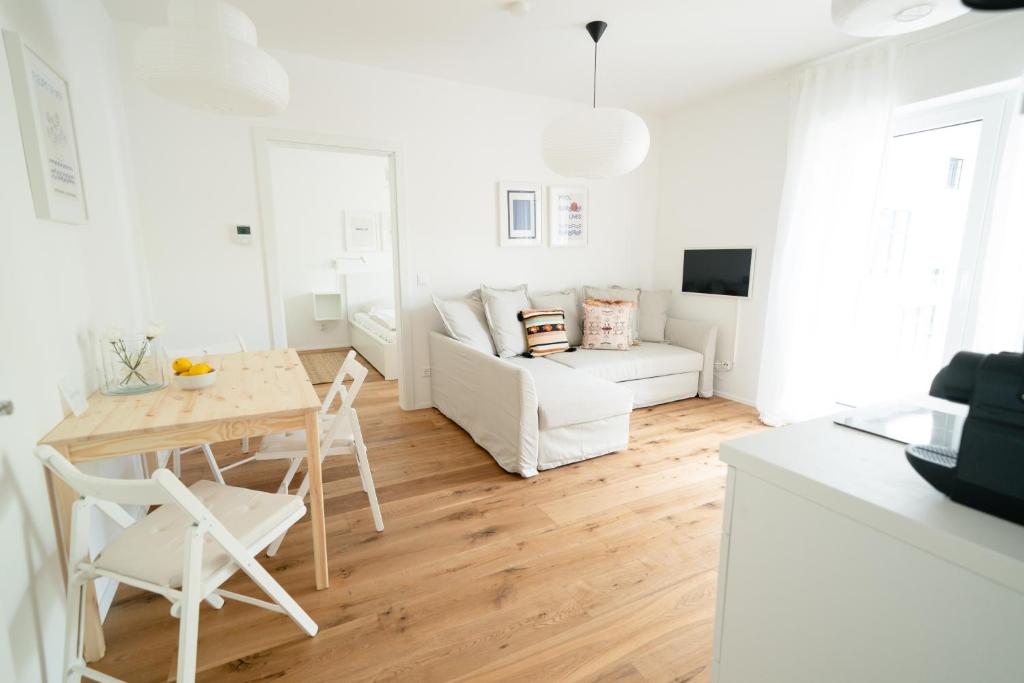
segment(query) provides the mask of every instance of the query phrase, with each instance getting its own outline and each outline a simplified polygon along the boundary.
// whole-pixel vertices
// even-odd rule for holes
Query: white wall
[[[421,376],[428,363],[427,332],[441,327],[429,302],[429,294],[461,295],[485,283],[501,286],[526,282],[536,290],[592,283],[651,284],[657,197],[657,141],[646,164],[625,178],[591,183],[591,243],[587,249],[500,249],[497,245],[496,182],[503,179],[565,183],[548,171],[541,157],[540,138],[546,124],[572,106],[566,102],[286,53],[276,52],[291,78],[291,104],[281,116],[256,121],[212,115],[160,100],[126,77],[127,103],[155,310],[167,325],[176,345],[195,345],[204,337],[224,337],[240,330],[255,348],[269,345],[267,311],[251,130],[253,125],[331,133],[352,138],[397,141],[403,148],[404,177],[397,179],[407,222],[398,228],[410,237],[410,270],[428,277],[431,285],[415,287],[414,300],[402,302],[411,317],[415,350],[416,400],[421,406],[429,402],[429,380]],[[252,247],[239,247],[230,242],[230,226],[240,223],[255,225],[256,241]],[[120,24],[121,52],[126,59],[137,27]],[[657,140],[657,119],[646,117]]]
[[[683,247],[752,246],[757,249],[752,296],[749,300],[735,301],[675,293],[672,314],[716,321],[720,326],[719,360],[735,360],[734,370],[717,374],[717,393],[752,404],[756,398],[766,304],[787,150],[790,76],[788,72],[768,76],[694,103],[665,117],[662,148],[655,275],[655,286],[679,292]],[[899,75],[899,104],[927,99],[1018,77],[1024,68],[1024,13],[968,17],[968,21],[902,37],[899,42],[904,46]]]
[[[390,191],[387,179],[390,165],[387,157],[329,150],[272,145],[269,154],[274,213],[276,251],[282,296],[284,303],[288,346],[300,349],[332,348],[349,345],[347,306],[341,321],[317,322],[313,319],[312,292],[340,290],[357,306],[366,288],[350,287],[335,268],[334,258],[345,255],[344,224],[346,211],[370,211],[382,216],[391,209]],[[373,260],[383,271],[372,281],[379,286],[378,298],[393,301],[390,241],[381,239],[381,252],[373,255]],[[361,281],[370,281],[370,276],[352,275]]]
[[[667,118],[661,157],[660,207],[655,265],[655,286],[674,290],[671,316],[714,321],[720,326],[718,360],[736,361],[733,370],[716,375],[716,394],[753,403],[759,365],[776,224],[785,169],[789,98],[786,78],[777,77],[756,82],[694,105]],[[680,293],[683,249],[687,248],[749,246],[755,248],[755,264],[750,298],[745,300]]]
[[[36,219],[32,204],[6,54],[0,49],[0,322],[0,398],[15,401],[15,416],[0,418],[0,546],[4,547],[3,579],[0,583],[0,609],[5,637],[0,637],[0,681],[60,681],[64,620],[64,591],[43,471],[31,453],[36,442],[63,417],[56,382],[67,375],[91,390],[97,386],[91,336],[94,328],[117,323],[129,328],[142,324],[147,307],[133,215],[122,102],[112,26],[99,0],[35,0],[0,0],[0,27],[14,30],[69,81],[90,218],[86,225],[67,225]],[[122,476],[134,473],[133,463],[121,460],[90,469]]]

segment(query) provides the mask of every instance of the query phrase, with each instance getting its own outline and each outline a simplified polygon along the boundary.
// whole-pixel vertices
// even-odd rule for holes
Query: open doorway
[[[275,347],[296,348],[314,384],[331,381],[350,349],[354,349],[373,376],[387,382],[400,382],[404,348],[401,342],[400,287],[397,228],[396,154],[394,150],[310,141],[310,135],[258,131],[256,141],[265,239],[264,244],[271,333]]]

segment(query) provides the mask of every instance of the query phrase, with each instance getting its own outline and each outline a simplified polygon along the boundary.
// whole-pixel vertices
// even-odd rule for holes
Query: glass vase
[[[158,340],[139,335],[102,341],[102,359],[103,379],[101,387],[102,393],[110,395],[127,395],[144,393],[161,389],[167,386],[168,380],[165,358]]]

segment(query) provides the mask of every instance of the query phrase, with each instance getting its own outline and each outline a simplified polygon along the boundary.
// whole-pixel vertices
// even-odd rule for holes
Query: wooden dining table
[[[201,445],[300,429],[306,432],[316,588],[321,590],[329,586],[319,439],[319,399],[295,349],[211,355],[206,359],[217,373],[213,386],[198,390],[182,390],[172,381],[168,387],[153,392],[131,395],[106,395],[98,392],[89,397],[87,409],[78,416],[68,416],[39,442],[57,449],[74,464],[139,453],[153,461],[158,450]],[[62,560],[66,580],[71,508],[78,495],[46,470],[59,543],[63,547]],[[87,600],[85,642],[87,661],[94,661],[104,656],[105,646],[94,589],[90,583]]]

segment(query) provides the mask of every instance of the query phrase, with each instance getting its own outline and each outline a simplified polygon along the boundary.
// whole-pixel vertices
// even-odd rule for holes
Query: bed
[[[397,380],[399,375],[399,358],[394,310],[373,306],[369,310],[356,312],[351,315],[349,321],[350,340],[352,347],[388,380]]]

